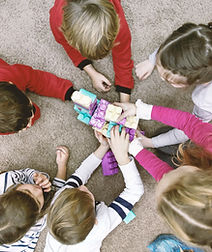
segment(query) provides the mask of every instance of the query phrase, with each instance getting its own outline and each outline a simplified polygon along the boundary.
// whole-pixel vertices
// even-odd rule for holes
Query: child
[[[68,80],[56,77],[56,76],[50,73],[32,69],[31,67],[19,64],[11,65],[8,64],[1,59],[0,60],[0,94],[1,92],[0,101],[0,135],[8,134],[17,132],[33,125],[36,120],[40,117],[40,111],[39,107],[35,104],[23,93],[27,90],[34,92],[40,95],[58,98],[62,100],[71,100],[71,95],[73,91],[73,84]]]
[[[92,80],[93,86],[98,92],[106,92],[110,90],[111,84],[109,80],[103,75],[94,69],[91,59],[100,59],[106,56],[112,50],[113,63],[115,74],[116,91],[120,92],[120,98],[121,102],[129,102],[131,90],[134,85],[132,74],[133,62],[131,59],[131,36],[129,28],[124,15],[120,0],[55,0],[55,4],[50,11],[50,25],[56,41],[61,44],[75,65],[86,72]]]
[[[41,231],[44,229],[46,221],[45,214],[48,206],[48,202],[44,201],[44,196],[43,192],[49,192],[51,189],[51,185],[48,174],[27,168],[27,169],[10,171],[0,174],[0,207],[1,211],[0,220],[0,251],[3,252],[5,251],[12,252],[34,251]],[[68,149],[63,146],[57,146],[57,156],[56,160],[58,167],[56,178],[53,181],[53,185],[57,188],[63,187],[66,171],[66,166],[68,159]]]
[[[150,55],[149,59],[136,65],[136,74],[139,79],[146,79],[151,73],[156,65],[159,74],[163,80],[165,80],[173,86],[177,88],[186,87],[190,85],[197,85],[192,94],[192,99],[194,103],[193,113],[203,121],[208,122],[212,120],[212,40],[212,23],[205,25],[198,25],[190,23],[186,23],[172,33],[152,55]],[[154,137],[144,143],[144,147],[154,147],[156,148],[174,144],[182,143],[188,140],[188,137],[181,131],[177,129],[173,129],[165,133]]]
[[[133,207],[133,206],[139,199],[143,193],[143,185],[133,159],[128,157],[129,135],[125,133],[124,128],[120,135],[117,126],[111,130],[111,137],[110,146],[115,156],[124,177],[126,185],[124,190],[108,207],[102,202],[95,202],[94,196],[84,185],[95,170],[100,164],[104,155],[109,150],[108,142],[101,134],[96,132],[96,135],[100,143],[99,148],[87,158],[75,172],[67,181],[64,187],[59,190],[55,196],[54,202],[48,215],[47,225],[48,225],[50,233],[47,234],[46,246],[44,250],[45,252],[54,251],[54,252],[59,251],[61,252],[66,251],[93,251],[99,251],[103,240],[113,229],[119,225]]]
[[[129,151],[136,159],[159,183],[156,191],[157,205],[158,210],[170,226],[180,238],[187,242],[191,242],[197,245],[205,245],[212,246],[212,211],[211,207],[212,193],[212,125],[208,123],[203,122],[190,113],[168,108],[145,104],[139,100],[134,104],[121,104],[122,108],[124,105],[125,114],[132,115],[136,114],[138,118],[148,120],[152,119],[182,130],[194,143],[183,147],[180,145],[179,154],[180,167],[174,170],[166,163],[157,158],[154,154],[143,148],[142,143],[142,135],[130,143]]]

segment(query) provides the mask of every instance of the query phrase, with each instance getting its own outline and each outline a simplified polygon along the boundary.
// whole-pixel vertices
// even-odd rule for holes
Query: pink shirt
[[[179,129],[183,131],[194,143],[202,147],[206,150],[212,153],[212,125],[208,123],[203,122],[192,114],[178,110],[159,106],[153,106],[151,117],[152,120],[155,120]],[[170,166],[165,162],[164,162],[157,157],[151,152],[143,148],[135,157],[138,162],[158,181],[161,179],[164,174],[174,169]]]

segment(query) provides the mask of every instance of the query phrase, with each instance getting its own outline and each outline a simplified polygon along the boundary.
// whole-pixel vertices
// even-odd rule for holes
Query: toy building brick
[[[138,124],[138,119],[134,116],[127,117],[119,122],[117,122],[118,117],[122,114],[122,108],[111,104],[107,101],[103,99],[99,100],[97,99],[96,95],[84,89],[80,89],[80,91],[75,91],[72,95],[72,100],[74,103],[74,110],[79,114],[77,119],[86,124],[94,127],[92,128],[100,132],[105,136],[110,138],[110,131],[115,125],[119,125],[120,132],[123,126],[124,126],[127,133],[129,134],[131,142],[134,138],[135,134]],[[110,150],[105,156],[103,162],[102,161],[103,173],[105,175],[110,175],[114,174],[118,172],[118,165],[113,154]]]

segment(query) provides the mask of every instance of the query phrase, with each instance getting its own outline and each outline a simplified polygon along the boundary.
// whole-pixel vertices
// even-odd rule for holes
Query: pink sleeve
[[[158,106],[153,106],[151,117],[152,119],[182,130],[192,141],[200,146],[201,146],[210,152],[212,152],[212,125],[209,123],[202,122],[200,119],[189,113],[174,109]]]
[[[156,181],[160,181],[164,174],[169,172],[173,170],[174,169],[165,162],[161,160],[157,157],[151,152],[145,149],[144,149],[138,153],[135,157],[135,158],[144,169],[148,171],[148,173],[154,177]]]

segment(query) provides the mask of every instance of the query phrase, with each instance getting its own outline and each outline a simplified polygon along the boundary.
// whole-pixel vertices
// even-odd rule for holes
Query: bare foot
[[[69,157],[69,149],[65,146],[58,146],[56,149],[56,162],[58,166],[58,171],[56,177],[64,180],[66,179],[66,173],[67,165]]]

